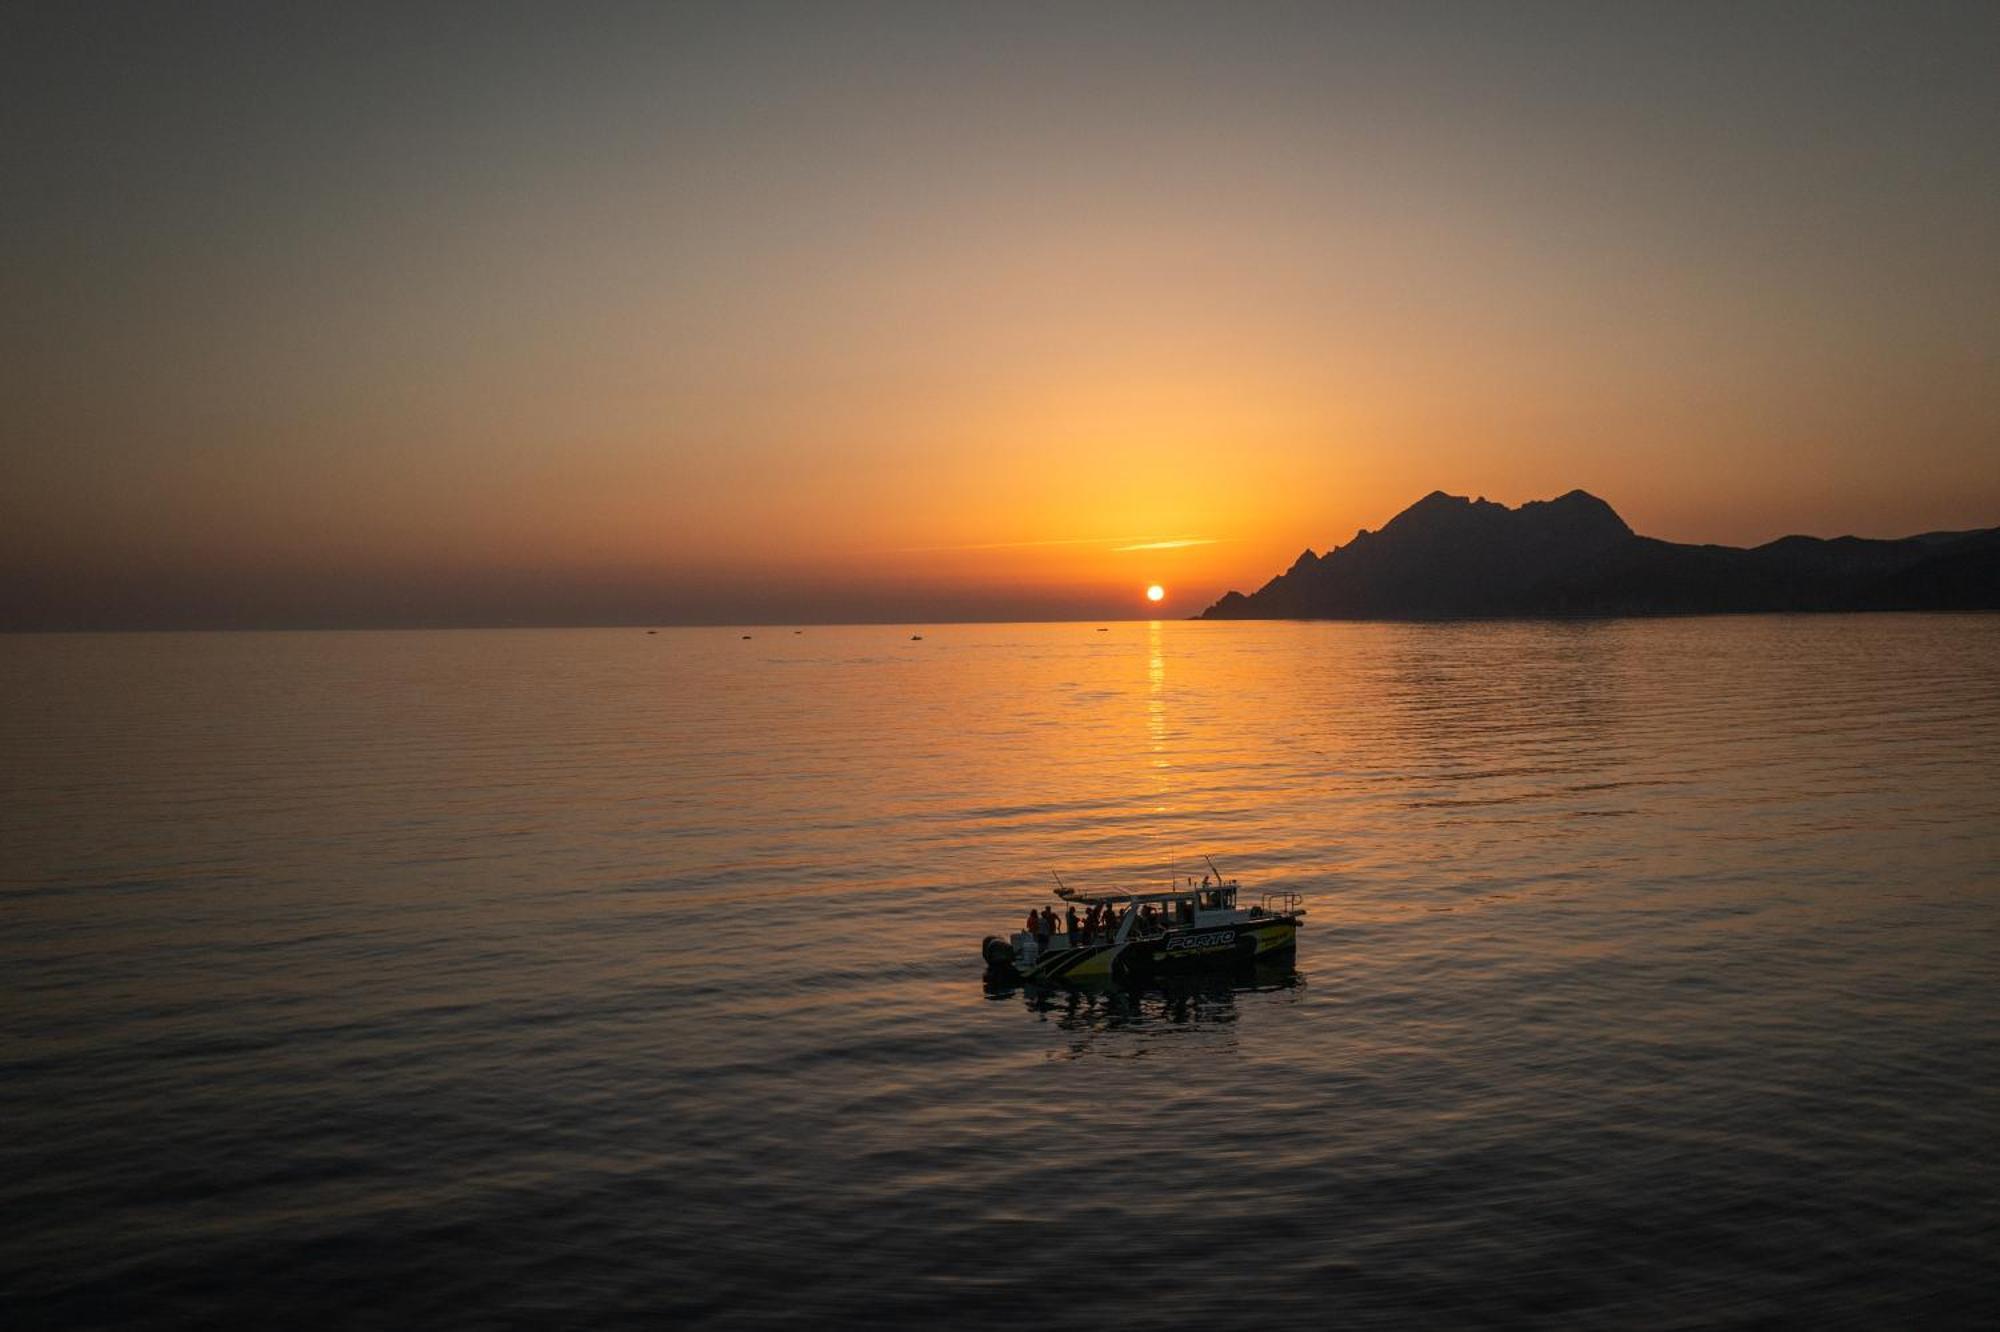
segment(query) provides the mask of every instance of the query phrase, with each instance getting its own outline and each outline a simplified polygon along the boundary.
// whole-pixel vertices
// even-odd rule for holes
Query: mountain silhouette
[[[1291,618],[1378,619],[1926,609],[2000,609],[2000,529],[1933,533],[1897,540],[1789,536],[1755,548],[1679,544],[1637,535],[1606,502],[1579,489],[1551,500],[1526,502],[1518,508],[1433,491],[1375,532],[1365,531],[1321,557],[1308,549],[1285,571],[1250,596],[1232,591],[1202,613],[1204,619]]]

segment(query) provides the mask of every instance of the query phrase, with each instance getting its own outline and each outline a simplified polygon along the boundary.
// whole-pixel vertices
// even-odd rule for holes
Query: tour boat
[[[1008,937],[987,936],[980,949],[990,976],[1033,982],[1140,981],[1158,972],[1245,964],[1291,952],[1305,911],[1298,893],[1265,892],[1257,905],[1239,906],[1240,883],[1215,873],[1197,883],[1192,879],[1162,892],[1080,893],[1057,880],[1056,896],[1066,911],[1053,916],[1053,930],[1021,930]],[[1071,933],[1065,926],[1068,912],[1095,907],[1100,927]],[[1114,914],[1114,924],[1102,925],[1106,911]]]

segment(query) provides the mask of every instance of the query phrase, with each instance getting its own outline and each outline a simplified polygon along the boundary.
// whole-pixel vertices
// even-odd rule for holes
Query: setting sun
[[[1148,600],[1154,602],[1161,602],[1165,595],[1165,590],[1161,585],[1155,584],[1147,588],[1145,594]]]

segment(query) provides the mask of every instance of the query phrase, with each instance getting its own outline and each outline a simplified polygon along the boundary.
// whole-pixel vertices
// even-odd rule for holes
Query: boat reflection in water
[[[1305,998],[1306,982],[1290,953],[1281,958],[1198,972],[1163,975],[1141,985],[1115,982],[1047,984],[988,973],[982,984],[987,998],[996,1003],[1018,998],[1029,1012],[1076,1036],[1067,1053],[1118,1053],[1122,1037],[1140,1038],[1122,1053],[1144,1054],[1150,1036],[1185,1036],[1194,1034],[1232,1046],[1238,1018],[1254,1003],[1295,1003]],[[1115,1043],[1108,1049],[1100,1042],[1108,1036]]]

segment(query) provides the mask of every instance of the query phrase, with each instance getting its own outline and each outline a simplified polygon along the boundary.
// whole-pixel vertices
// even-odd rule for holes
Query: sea
[[[0,1326],[880,1328],[1992,1327],[2000,1311],[2000,615],[1866,615],[1432,624],[1195,622],[0,636]],[[983,977],[980,949],[1067,883],[1081,890],[1162,889],[1210,871],[1306,900],[1295,964],[1129,989],[1040,991]]]

